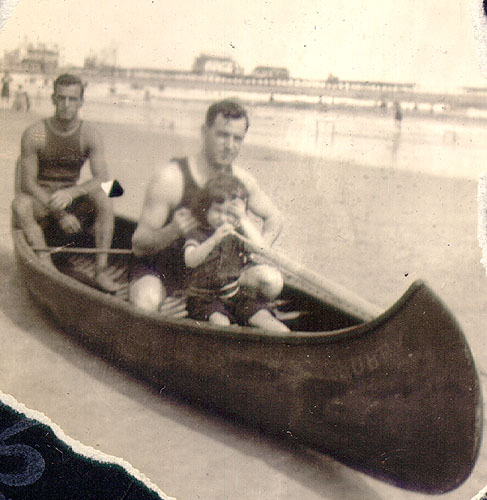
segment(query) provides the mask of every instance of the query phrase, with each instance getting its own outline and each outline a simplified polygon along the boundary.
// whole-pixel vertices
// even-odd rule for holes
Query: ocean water
[[[126,84],[104,84],[89,85],[86,90],[85,102],[81,114],[87,120],[129,124],[135,127],[156,131],[168,131],[182,136],[198,137],[207,107],[213,101],[228,97],[237,97],[248,106],[251,124],[245,143],[266,146],[281,150],[299,152],[329,160],[351,162],[373,167],[407,170],[448,177],[477,178],[484,171],[487,158],[487,121],[472,119],[478,116],[477,110],[469,110],[465,117],[447,118],[443,116],[441,107],[436,107],[427,114],[416,115],[412,112],[406,113],[399,128],[393,119],[393,110],[389,108],[379,111],[373,101],[362,101],[355,110],[341,110],[328,106],[328,110],[304,108],[303,104],[317,102],[319,98],[312,96],[293,96],[273,95],[274,103],[270,104],[270,94],[201,89],[163,88],[152,87],[135,89]],[[52,113],[49,86],[29,86],[27,81],[26,86],[30,91],[34,110],[44,114]],[[404,110],[411,109],[410,103],[402,103]],[[324,97],[321,102],[330,105]]]

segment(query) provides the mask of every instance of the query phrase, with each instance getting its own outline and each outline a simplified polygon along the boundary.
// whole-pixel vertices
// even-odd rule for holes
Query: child
[[[267,330],[282,332],[289,331],[288,327],[283,324],[267,309],[263,300],[245,293],[240,289],[239,280],[240,273],[247,262],[248,251],[235,234],[237,230],[255,245],[260,246],[264,244],[259,231],[247,217],[246,206],[248,195],[246,189],[238,179],[229,175],[222,175],[217,178],[210,180],[202,192],[194,211],[194,215],[200,223],[200,227],[188,235],[184,248],[185,265],[189,270],[189,294],[187,304],[189,314],[193,319],[206,320],[213,324],[224,326],[229,325],[232,319],[241,324],[255,326]]]

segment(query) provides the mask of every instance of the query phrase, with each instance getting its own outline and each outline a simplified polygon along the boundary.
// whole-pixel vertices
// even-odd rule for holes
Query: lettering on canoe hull
[[[362,376],[380,369],[391,367],[396,367],[400,364],[407,362],[402,354],[403,348],[400,341],[389,341],[383,343],[375,349],[365,353],[356,354],[345,359],[338,359],[333,367],[333,371],[336,377],[341,381],[350,383],[354,380],[361,378]]]
[[[298,391],[301,397],[303,410],[296,417],[296,422],[314,422],[318,430],[323,425],[330,425],[335,430],[338,441],[343,440],[343,432],[355,425],[360,433],[360,429],[368,424],[378,407],[384,407],[390,404],[395,405],[406,397],[409,390],[408,380],[404,380],[402,376],[398,377],[398,372],[403,373],[414,372],[423,361],[419,352],[409,352],[400,339],[391,339],[376,346],[371,346],[367,352],[360,353],[356,351],[352,353],[346,349],[324,361],[325,369],[318,377],[309,376],[301,385]],[[353,407],[353,418],[349,413]],[[327,436],[332,441],[332,433]]]

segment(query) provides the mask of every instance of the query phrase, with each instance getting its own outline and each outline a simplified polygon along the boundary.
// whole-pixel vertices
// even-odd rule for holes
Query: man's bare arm
[[[235,168],[235,175],[244,183],[249,193],[248,208],[256,215],[262,218],[263,224],[262,235],[265,241],[269,246],[273,244],[281,232],[283,225],[282,215],[270,198],[265,194],[258,184],[254,177],[247,172],[239,168]]]
[[[36,124],[26,130],[22,136],[21,143],[20,171],[21,189],[24,192],[31,195],[42,204],[47,207],[49,205],[50,193],[38,184],[38,160],[37,153],[43,147],[45,140],[44,128]]]
[[[267,242],[258,227],[256,227],[252,221],[246,217],[241,219],[239,228],[241,232],[247,239],[250,243],[251,247],[246,250],[256,252],[264,250],[267,246]]]
[[[151,180],[147,188],[142,211],[137,228],[133,236],[132,242],[134,253],[139,256],[156,254],[179,238],[185,235],[196,227],[196,222],[188,209],[180,209],[174,215],[171,221],[167,223],[172,209],[178,205],[182,198],[184,186],[184,180],[178,165],[172,163],[162,168]]]
[[[88,123],[82,124],[81,139],[81,146],[83,150],[89,149],[89,161],[91,174],[91,178],[81,184],[72,186],[68,188],[62,189],[53,195],[52,199],[59,196],[63,193],[71,198],[71,202],[80,196],[93,193],[100,188],[101,183],[109,180],[107,163],[105,157],[103,141],[99,133],[93,126]]]
[[[108,168],[106,160],[103,141],[99,133],[92,125],[85,123],[82,130],[82,146],[88,148],[89,152],[89,161],[92,178],[81,184],[76,186],[81,192],[81,194],[90,193],[100,188],[102,182],[105,182],[109,180]]]

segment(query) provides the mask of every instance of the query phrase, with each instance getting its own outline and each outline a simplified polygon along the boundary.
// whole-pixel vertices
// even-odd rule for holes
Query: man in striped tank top
[[[66,236],[73,237],[93,223],[96,247],[109,249],[112,242],[114,221],[112,203],[101,187],[101,183],[108,181],[108,172],[104,154],[102,139],[96,129],[89,123],[80,120],[79,111],[83,103],[84,85],[76,75],[64,74],[55,79],[52,100],[56,110],[52,117],[42,120],[27,128],[22,137],[20,159],[18,165],[19,172],[16,196],[12,206],[15,224],[23,230],[29,244],[35,247],[46,247],[46,242],[43,227],[54,219]],[[116,287],[109,277],[105,273],[108,257],[106,253],[98,253],[96,259],[95,279],[99,287],[106,291],[115,291]],[[92,177],[85,182],[79,183],[81,168],[88,159]],[[48,252],[41,252],[40,256],[47,265],[53,265]]]

